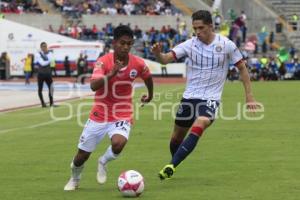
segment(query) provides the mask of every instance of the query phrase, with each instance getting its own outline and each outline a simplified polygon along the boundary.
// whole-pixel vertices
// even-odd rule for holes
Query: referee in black
[[[38,93],[41,103],[42,107],[47,107],[47,106],[44,100],[42,92],[43,90],[43,85],[44,81],[47,84],[49,92],[49,96],[50,106],[54,106],[53,101],[53,82],[50,64],[52,59],[53,59],[53,55],[52,52],[48,51],[47,43],[43,41],[40,45],[40,51],[36,54],[35,59],[35,64],[37,68],[38,89]]]

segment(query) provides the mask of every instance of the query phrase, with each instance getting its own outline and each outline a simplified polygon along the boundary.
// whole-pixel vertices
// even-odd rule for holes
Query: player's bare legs
[[[195,121],[192,126],[190,133],[187,137],[181,144],[178,148],[176,152],[173,156],[170,164],[166,165],[159,173],[159,176],[161,180],[163,180],[167,178],[169,178],[174,174],[175,170],[176,167],[190,154],[196,146],[198,141],[205,129],[209,127],[212,121],[208,118],[199,116]]]
[[[99,158],[98,163],[98,169],[97,176],[97,180],[99,184],[103,184],[106,182],[107,178],[107,168],[106,166],[108,162],[113,160],[116,159],[121,152],[125,146],[127,142],[127,139],[123,136],[119,134],[114,134],[111,139],[111,144],[103,155]]]
[[[75,166],[82,166],[88,159],[91,153],[92,152],[87,152],[83,150],[79,149],[78,150],[78,151],[75,157],[74,158],[73,162]]]
[[[71,164],[71,177],[66,185],[65,184],[64,190],[66,191],[70,191],[75,190],[78,188],[80,179],[81,179],[81,173],[84,167],[84,164],[88,159],[91,153],[80,149],[78,149],[78,151]]]

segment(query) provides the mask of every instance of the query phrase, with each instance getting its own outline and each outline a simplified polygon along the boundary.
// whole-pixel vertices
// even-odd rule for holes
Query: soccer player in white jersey
[[[160,180],[163,180],[172,176],[177,166],[192,152],[205,129],[209,127],[214,120],[219,103],[226,78],[230,62],[235,64],[240,72],[241,79],[244,85],[247,107],[253,111],[256,109],[257,105],[253,96],[248,72],[242,56],[239,50],[234,43],[227,38],[218,34],[214,33],[212,22],[212,18],[210,12],[205,10],[200,10],[192,14],[192,25],[196,36],[176,46],[169,52],[165,54],[161,52],[161,46],[158,44],[153,45],[152,52],[160,63],[165,64],[172,62],[183,57],[187,57],[187,84],[179,107],[176,116],[174,128],[170,143],[170,149],[172,156],[171,162],[164,167],[159,173]],[[186,138],[185,137],[190,129],[190,132]]]

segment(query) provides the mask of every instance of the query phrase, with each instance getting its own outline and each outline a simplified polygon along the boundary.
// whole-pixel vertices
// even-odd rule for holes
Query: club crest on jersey
[[[129,74],[130,78],[133,79],[137,77],[137,70],[133,69],[132,69]]]
[[[217,45],[215,49],[216,51],[216,52],[220,53],[222,50],[222,46],[221,45]]]

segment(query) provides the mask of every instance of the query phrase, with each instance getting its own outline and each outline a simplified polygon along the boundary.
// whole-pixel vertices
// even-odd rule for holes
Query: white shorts
[[[106,122],[102,123],[96,122],[90,119],[88,119],[86,123],[82,133],[79,139],[79,141],[78,148],[87,152],[93,152],[95,149],[98,143],[103,139],[106,134],[111,138],[112,138],[112,136],[116,134],[124,136],[128,141],[131,125],[128,121]]]

